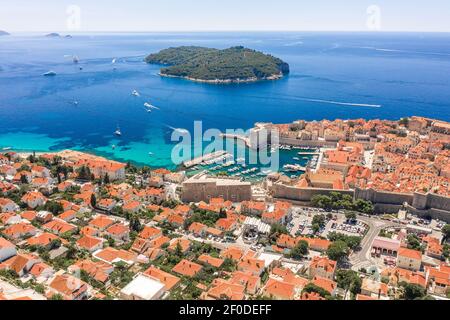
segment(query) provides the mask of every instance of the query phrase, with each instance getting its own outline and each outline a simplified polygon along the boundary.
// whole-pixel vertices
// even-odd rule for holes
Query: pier
[[[222,156],[226,154],[227,154],[227,152],[223,150],[219,151],[218,151],[200,156],[191,160],[183,162],[184,167],[189,168],[200,164],[204,162],[205,161],[213,160],[214,159]]]
[[[298,152],[298,155],[313,155],[313,156],[315,155],[320,156],[321,153],[319,152]]]
[[[219,136],[225,139],[231,139],[244,141],[247,147],[250,147],[250,139],[248,137],[236,134],[222,134]]]

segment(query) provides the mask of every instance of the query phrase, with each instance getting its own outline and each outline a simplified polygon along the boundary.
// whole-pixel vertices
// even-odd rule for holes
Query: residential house
[[[317,256],[315,257],[314,257],[309,267],[309,275],[312,279],[316,276],[317,276],[331,280],[335,279],[334,278],[335,273],[336,269],[336,261],[331,260],[326,257],[323,257]]]
[[[368,278],[364,278],[362,281],[361,290],[361,294],[379,299],[387,299],[388,295],[388,288],[387,284]]]
[[[398,267],[414,271],[416,271],[420,270],[422,263],[422,253],[419,251],[406,248],[400,248],[398,252],[397,259],[397,265]]]
[[[10,258],[16,255],[17,252],[16,247],[15,245],[2,237],[0,237],[0,262],[1,262]]]
[[[193,262],[183,259],[171,270],[174,272],[183,275],[183,276],[192,277],[199,273],[202,269],[202,266]]]
[[[14,224],[7,227],[3,230],[3,233],[8,237],[15,240],[35,235],[37,233],[37,229],[35,227],[28,223],[21,222],[21,223]]]
[[[21,201],[27,204],[29,208],[34,209],[45,204],[47,200],[47,198],[41,193],[37,191],[31,191],[27,193],[21,198]]]
[[[99,238],[87,235],[84,235],[76,241],[76,244],[78,248],[86,250],[92,253],[99,250],[103,248],[104,239]]]
[[[84,281],[80,280],[71,275],[67,274],[57,274],[52,280],[49,285],[49,289],[47,293],[47,296],[51,297],[56,294],[60,295],[66,300],[83,300],[87,298],[88,286]]]
[[[13,201],[7,198],[0,198],[0,213],[3,212],[16,212],[18,209],[19,211],[19,206]]]

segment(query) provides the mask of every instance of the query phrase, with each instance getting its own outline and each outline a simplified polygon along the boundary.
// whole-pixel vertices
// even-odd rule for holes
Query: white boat
[[[110,63],[115,64],[117,60],[117,59],[116,58],[112,59],[112,62]]]
[[[148,110],[154,110],[152,109],[159,110],[160,110],[158,107],[154,106],[151,104],[147,102],[145,102],[144,105]]]
[[[150,155],[148,156],[153,156],[155,154],[152,152],[147,153]]]
[[[112,149],[115,150],[116,146],[114,145],[112,145]]]
[[[189,132],[188,130],[180,128],[175,128],[174,131],[180,134],[188,134]]]
[[[292,158],[297,161],[301,160],[297,157]]]
[[[5,147],[1,150],[6,151],[7,151],[12,149],[12,147]]]
[[[140,95],[138,91],[137,90],[133,90],[132,93],[133,96],[135,96],[139,97]]]
[[[283,168],[286,171],[294,172],[299,171],[304,171],[305,168],[301,166],[297,165],[287,164],[288,165],[284,165]]]
[[[43,74],[45,76],[56,76],[56,72],[52,71],[49,71]]]
[[[119,127],[117,127],[116,131],[113,133],[117,136],[121,136],[122,135],[121,131]]]

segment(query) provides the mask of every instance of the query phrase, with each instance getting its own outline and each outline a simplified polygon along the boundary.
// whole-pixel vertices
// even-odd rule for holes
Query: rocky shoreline
[[[184,76],[177,76],[163,73],[159,73],[160,76],[170,78],[178,78],[200,83],[217,84],[229,84],[248,83],[252,83],[260,81],[269,81],[278,80],[284,77],[283,73],[280,72],[279,74],[274,74],[268,77],[263,78],[259,78],[255,77],[243,79],[218,79],[210,80],[200,79]]]

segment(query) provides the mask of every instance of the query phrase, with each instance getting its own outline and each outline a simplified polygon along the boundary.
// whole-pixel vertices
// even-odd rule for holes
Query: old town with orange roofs
[[[190,175],[186,167],[176,171],[135,166],[80,152],[67,150],[55,153],[20,153],[4,150],[0,155],[0,300],[95,300],[112,299],[135,300],[184,299],[215,300],[368,300],[425,299],[448,300],[450,296],[450,267],[448,263],[450,238],[450,123],[419,117],[410,117],[398,121],[374,120],[296,121],[290,124],[257,124],[253,131],[263,128],[278,129],[282,146],[313,148],[319,154],[317,164],[296,177],[274,172],[255,183],[241,178],[202,172]]]

